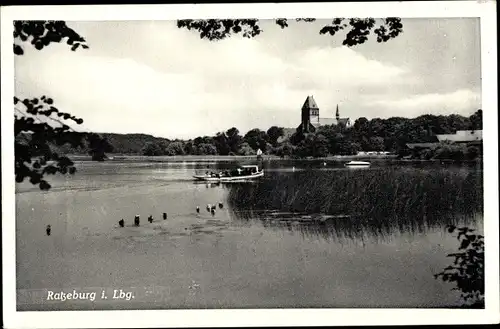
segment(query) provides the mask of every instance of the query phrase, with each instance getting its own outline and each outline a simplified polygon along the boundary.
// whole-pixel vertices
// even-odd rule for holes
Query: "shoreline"
[[[259,159],[254,155],[249,156],[233,155],[192,155],[170,156],[153,156],[135,155],[113,154],[109,154],[109,158],[103,162],[184,162],[188,161],[201,162],[211,162],[215,161],[220,162],[246,161],[320,161],[341,162],[353,160],[359,160],[380,161],[406,163],[473,163],[482,164],[482,158],[475,160],[457,160],[447,159],[433,160],[411,159],[398,159],[396,155],[340,155],[317,158],[303,158],[281,157],[274,155],[266,155]],[[89,162],[93,161],[90,156],[84,155],[71,154],[67,155],[71,160]]]
[[[109,154],[107,161],[137,161],[164,162],[202,161],[234,161],[241,160],[264,161],[319,161],[323,160],[336,161],[359,159],[382,160],[396,160],[397,155],[373,155],[369,156],[365,155],[341,155],[316,158],[304,158],[282,157],[274,155],[263,155],[260,160],[254,155],[249,156],[237,155],[191,155],[169,156],[154,156],[113,154]],[[84,161],[93,161],[90,156],[84,155],[70,155],[68,157],[73,160]]]

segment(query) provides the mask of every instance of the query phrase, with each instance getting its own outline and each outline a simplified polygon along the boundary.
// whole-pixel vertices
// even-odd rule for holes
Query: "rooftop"
[[[319,109],[312,95],[307,97],[302,108],[315,109]]]
[[[408,148],[412,149],[419,148],[428,148],[433,150],[434,149],[435,149],[442,144],[439,143],[410,143],[406,144]]]
[[[451,142],[465,142],[482,141],[482,130],[460,130],[453,134],[436,134],[436,136],[440,142],[448,141]]]
[[[348,118],[339,118],[338,121],[339,124],[341,124],[345,125],[351,120]]]

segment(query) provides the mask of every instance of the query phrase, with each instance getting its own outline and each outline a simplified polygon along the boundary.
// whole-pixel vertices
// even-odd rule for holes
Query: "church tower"
[[[338,123],[340,118],[340,117],[338,104],[337,103],[336,110],[336,119]]]
[[[301,110],[301,125],[297,128],[303,133],[315,132],[317,125],[318,127],[320,123],[319,116],[319,109],[313,97],[314,96],[308,96],[305,101]]]

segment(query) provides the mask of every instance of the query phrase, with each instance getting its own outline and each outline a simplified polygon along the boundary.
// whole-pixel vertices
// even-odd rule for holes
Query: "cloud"
[[[297,54],[294,67],[298,77],[304,77],[310,88],[322,89],[343,88],[357,88],[361,86],[369,87],[368,86],[391,83],[407,83],[410,78],[410,72],[406,69],[377,61],[368,59],[354,50],[344,46],[342,47],[325,47],[321,48],[317,47],[306,49]]]
[[[91,42],[90,50],[72,52],[64,45],[52,45],[42,51],[31,51],[16,59],[16,79],[19,92],[32,96],[47,94],[55,99],[59,107],[84,119],[86,130],[126,133],[139,132],[160,136],[186,138],[215,133],[235,126],[243,133],[255,127],[266,129],[273,125],[296,127],[300,120],[300,109],[307,95],[315,95],[322,116],[333,117],[336,104],[342,104],[351,117],[357,117],[362,109],[383,108],[385,112],[395,116],[397,111],[438,110],[444,105],[452,111],[454,107],[464,108],[474,102],[472,96],[463,91],[448,96],[428,94],[399,98],[394,92],[422,82],[416,74],[408,69],[368,58],[356,50],[344,47],[318,46],[296,49],[283,57],[272,47],[279,47],[279,39],[275,43],[236,37],[219,42],[202,41],[194,32],[150,23],[127,28],[122,34],[102,33],[95,26],[82,32]]]

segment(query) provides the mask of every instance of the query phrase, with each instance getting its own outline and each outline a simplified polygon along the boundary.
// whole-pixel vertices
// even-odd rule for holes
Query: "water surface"
[[[77,309],[118,309],[320,307],[452,307],[460,305],[459,295],[450,285],[434,279],[433,274],[450,264],[446,254],[456,251],[459,242],[444,229],[447,224],[465,225],[482,230],[482,169],[475,166],[431,165],[408,165],[380,162],[367,169],[345,169],[340,163],[317,161],[286,161],[264,162],[265,177],[256,183],[224,184],[193,183],[190,176],[208,170],[231,168],[235,163],[224,162],[133,163],[111,161],[103,163],[79,162],[76,176],[51,176],[52,190],[43,193],[28,183],[17,184],[16,201],[17,285],[19,310]],[[95,291],[99,295],[95,301],[46,301],[47,289],[54,291]],[[135,298],[128,300],[99,299],[102,290],[111,295],[114,289],[133,292]],[[213,215],[206,210],[206,204],[223,204]],[[133,218],[138,213],[141,218],[141,226],[133,227]],[[51,236],[44,234],[48,223],[52,228]],[[119,227],[118,220],[125,219],[125,227]],[[161,218],[163,211],[169,215],[166,221]],[[152,224],[147,221],[149,214],[155,218]]]

